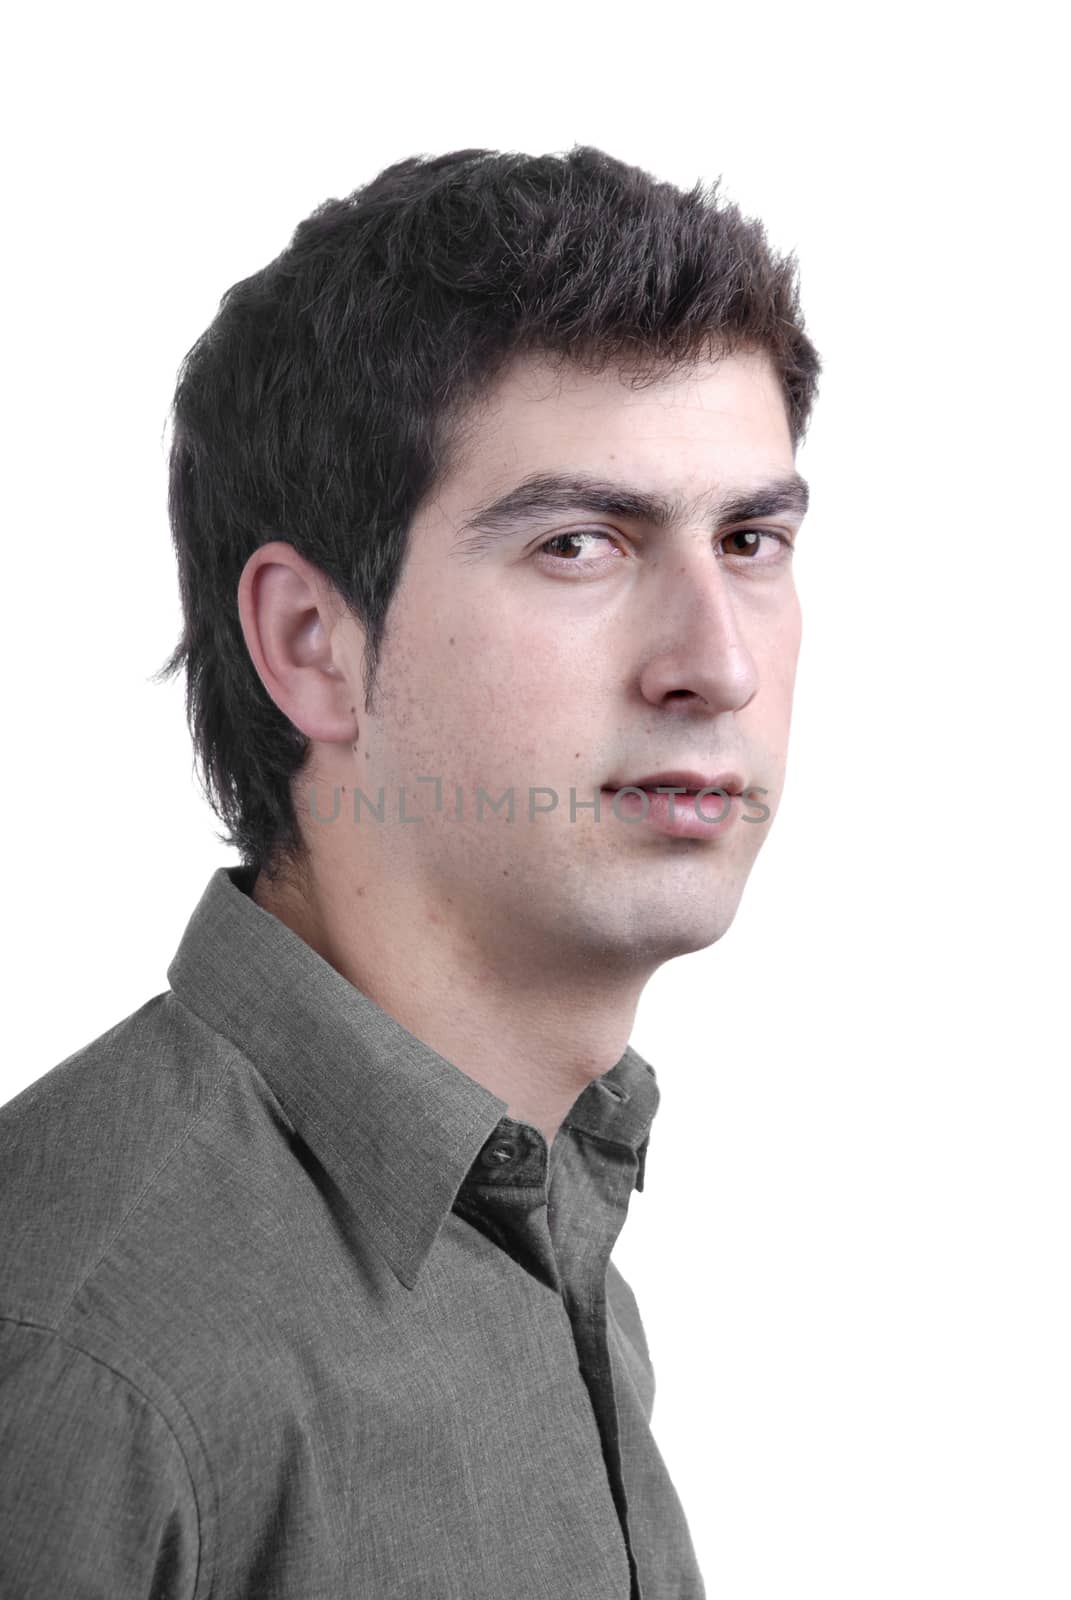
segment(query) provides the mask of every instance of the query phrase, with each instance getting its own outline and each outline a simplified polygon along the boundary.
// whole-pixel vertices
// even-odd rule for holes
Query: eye
[[[789,558],[793,552],[794,546],[792,539],[777,530],[746,528],[737,530],[723,536],[719,543],[723,545],[730,541],[741,541],[735,548],[728,551],[729,555],[742,557],[747,564],[773,565]],[[763,539],[775,541],[776,547],[768,557],[760,559]]]
[[[601,561],[581,561],[577,559],[579,552],[575,547],[583,541],[601,540],[610,545],[617,545],[610,535],[600,530],[588,529],[580,529],[555,536],[538,547],[535,554],[548,559],[549,564],[560,568],[565,566],[588,567],[601,565]]]

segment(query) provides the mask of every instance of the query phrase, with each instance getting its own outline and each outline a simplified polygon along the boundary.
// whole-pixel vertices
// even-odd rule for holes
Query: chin
[[[611,929],[603,925],[601,942],[606,953],[612,949],[627,964],[645,963],[653,967],[680,956],[696,953],[709,948],[724,936],[733,923],[736,907],[719,911],[706,907],[692,910],[692,914],[674,917],[670,912],[655,913],[638,907],[635,918],[627,926],[619,922]]]
[[[695,953],[709,948],[720,940],[732,924],[733,918],[730,916],[715,922],[708,921],[704,926],[681,930],[676,939],[672,933],[668,934],[666,942],[673,946],[667,959],[677,956]]]

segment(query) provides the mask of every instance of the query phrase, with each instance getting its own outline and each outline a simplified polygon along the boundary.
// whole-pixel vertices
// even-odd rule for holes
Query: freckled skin
[[[270,693],[313,742],[307,771],[328,813],[331,785],[353,788],[354,754],[361,745],[360,786],[372,801],[383,785],[389,822],[310,824],[299,785],[295,793],[312,854],[312,901],[257,885],[255,895],[405,1025],[507,1100],[551,1138],[580,1087],[619,1057],[644,983],[664,960],[712,945],[729,927],[769,823],[737,823],[717,839],[676,839],[616,818],[602,794],[598,823],[589,808],[570,821],[570,788],[580,803],[659,768],[736,769],[775,815],[784,775],[801,621],[790,561],[760,569],[727,552],[699,521],[655,534],[583,512],[562,513],[469,559],[454,544],[465,517],[533,472],[577,469],[688,497],[716,488],[741,489],[794,470],[794,455],[781,390],[765,357],[741,354],[635,392],[615,373],[554,375],[535,357],[516,362],[490,390],[466,459],[418,510],[384,638],[372,711],[364,709],[361,629],[287,545],[265,546],[250,566],[279,562],[257,600],[249,567],[239,592],[247,638]],[[574,564],[535,555],[539,543],[572,532],[596,533]],[[528,820],[528,787],[556,790],[557,809]],[[493,801],[512,785],[516,811],[475,810],[479,785]],[[324,623],[301,635],[291,623],[320,600]],[[418,777],[442,779],[442,808],[436,813],[433,788]],[[762,524],[795,532],[799,522],[777,516]],[[463,790],[463,817],[456,816],[455,785]]]

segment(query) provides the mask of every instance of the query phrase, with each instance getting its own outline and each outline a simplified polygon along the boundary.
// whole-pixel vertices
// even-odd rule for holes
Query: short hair
[[[765,351],[781,384],[794,450],[807,429],[822,367],[800,312],[796,257],[772,252],[762,225],[718,198],[719,179],[686,192],[592,146],[575,145],[566,153],[535,156],[475,149],[401,159],[344,199],[328,199],[299,224],[280,256],[224,293],[214,319],[182,361],[171,412],[168,506],[184,618],[180,640],[155,679],[186,669],[186,713],[202,787],[243,863],[267,874],[308,865],[291,790],[311,744],[268,696],[246,647],[237,606],[238,581],[251,552],[269,540],[284,539],[321,571],[365,630],[364,692],[371,711],[382,637],[415,512],[454,468],[487,387],[513,358],[530,353],[595,374],[612,365],[637,388],[700,361],[739,351]]]

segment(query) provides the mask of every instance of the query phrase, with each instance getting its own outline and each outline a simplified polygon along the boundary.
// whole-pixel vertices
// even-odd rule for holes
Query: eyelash
[[[547,555],[548,547],[569,539],[589,536],[610,540],[614,537],[604,530],[583,528],[554,536],[537,547],[533,554],[544,557],[556,568],[572,567],[592,569],[600,566],[602,562],[586,562],[561,556]],[[777,530],[751,527],[725,533],[719,543],[742,533],[756,533],[774,539],[791,555],[795,542]],[[743,556],[744,565],[761,568],[780,565],[780,557],[774,561],[762,561],[750,556]]]

